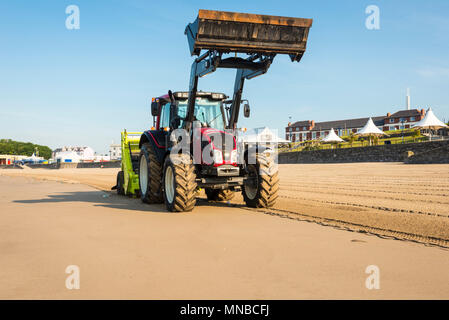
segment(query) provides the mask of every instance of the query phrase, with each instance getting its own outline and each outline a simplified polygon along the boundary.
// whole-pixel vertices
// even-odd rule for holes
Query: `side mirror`
[[[175,98],[173,92],[170,90],[168,90],[168,95],[170,99],[171,103],[171,104],[175,104]]]
[[[250,116],[250,108],[249,103],[245,103],[247,104],[244,104],[243,113],[244,113],[244,117],[249,118]]]
[[[155,101],[151,103],[151,112],[152,116],[157,116],[158,114],[159,105],[157,101]]]

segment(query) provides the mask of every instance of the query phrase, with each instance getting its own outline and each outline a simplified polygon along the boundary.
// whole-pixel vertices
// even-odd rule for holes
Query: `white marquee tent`
[[[344,140],[339,137],[335,132],[333,128],[332,127],[329,133],[326,137],[321,140],[323,142],[343,142]]]
[[[373,121],[372,118],[369,118],[369,119],[363,128],[360,129],[357,133],[357,135],[365,136],[376,135],[384,135],[385,133],[376,126]]]
[[[356,135],[363,136],[369,136],[369,142],[371,146],[371,136],[374,136],[387,135],[375,125],[371,117],[370,117],[365,126],[356,133]]]
[[[253,144],[257,143],[264,144],[276,144],[289,143],[289,141],[285,139],[280,138],[275,132],[271,130],[267,127],[262,127],[260,128],[255,128],[239,134],[238,138],[239,142],[249,143]]]
[[[415,128],[419,128],[433,130],[437,130],[441,128],[447,128],[448,126],[437,118],[430,107],[429,108],[426,113],[425,117],[413,126]],[[432,135],[431,134],[430,137],[430,141],[432,137]]]
[[[22,161],[26,162],[37,163],[45,158],[41,157],[37,157],[34,152],[30,157],[23,158]]]

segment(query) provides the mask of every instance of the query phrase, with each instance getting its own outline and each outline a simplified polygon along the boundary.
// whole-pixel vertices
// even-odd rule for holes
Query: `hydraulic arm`
[[[309,29],[312,24],[312,20],[308,19],[248,14],[218,11],[200,10],[197,20],[187,26],[185,32],[187,36],[191,53],[198,56],[194,61],[191,68],[187,112],[184,127],[189,130],[194,119],[194,110],[199,78],[213,72],[218,68],[230,68],[237,69],[231,106],[228,128],[235,129],[238,118],[244,83],[245,79],[251,79],[267,72],[276,54],[288,54],[292,61],[300,61],[305,51]],[[229,56],[224,58],[224,54],[235,52],[235,57]],[[237,57],[238,53],[248,54],[247,58]],[[206,53],[200,53],[204,49]]]

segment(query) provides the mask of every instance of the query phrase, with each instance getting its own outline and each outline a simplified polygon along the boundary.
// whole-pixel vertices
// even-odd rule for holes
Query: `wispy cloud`
[[[426,67],[424,68],[418,69],[417,72],[420,76],[427,77],[449,77],[449,67]]]

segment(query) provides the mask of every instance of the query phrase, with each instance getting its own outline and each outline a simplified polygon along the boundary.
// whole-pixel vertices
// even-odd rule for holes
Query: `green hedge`
[[[427,141],[428,137],[420,135],[420,132],[414,129],[408,129],[404,131],[404,136],[402,139],[402,133],[400,130],[390,131],[385,132],[390,135],[380,138],[372,138],[372,145],[384,145],[387,140],[392,144],[410,143]],[[331,149],[331,145],[321,143],[315,140],[315,141],[298,142],[290,143],[290,148],[280,148],[279,151],[281,152],[300,151],[307,151],[325,149]],[[351,144],[349,135],[340,137],[346,141],[344,142],[333,145],[333,148],[343,148],[360,147],[369,146],[369,142],[368,137],[362,137],[354,136],[355,140]]]

